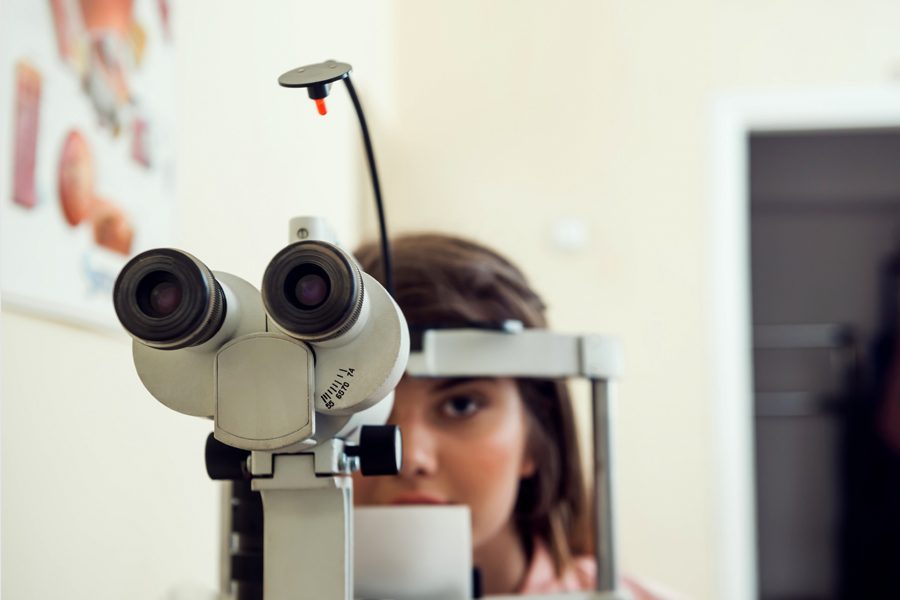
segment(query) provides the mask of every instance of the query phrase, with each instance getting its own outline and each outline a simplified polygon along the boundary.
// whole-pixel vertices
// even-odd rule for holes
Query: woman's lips
[[[424,493],[408,493],[406,494],[402,494],[391,500],[390,504],[397,505],[441,505],[448,504],[448,501],[436,495]]]

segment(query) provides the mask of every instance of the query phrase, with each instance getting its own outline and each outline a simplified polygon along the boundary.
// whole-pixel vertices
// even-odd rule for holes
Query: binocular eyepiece
[[[126,264],[115,282],[113,294],[114,307],[121,323],[131,335],[146,345],[158,349],[172,350],[199,345],[209,340],[222,327],[227,309],[224,291],[208,267],[187,252],[164,248],[147,251],[136,256]]]
[[[262,288],[262,298],[266,311],[279,328],[292,337],[309,342],[323,342],[340,337],[349,332],[359,320],[364,308],[364,288],[361,274],[354,260],[337,246],[316,240],[294,242],[280,251],[270,262],[264,274]]]
[[[197,346],[207,342],[223,327],[228,310],[238,310],[237,306],[228,306],[226,291],[210,269],[195,257],[180,250],[165,248],[146,251],[127,262],[116,280],[113,294],[115,310],[121,323],[132,336],[145,345],[158,349],[171,350]],[[271,260],[263,276],[262,301],[268,316],[288,335],[307,342],[323,342],[342,337],[354,328],[364,311],[365,295],[362,277],[353,258],[333,244],[317,240],[305,240],[289,244]]]

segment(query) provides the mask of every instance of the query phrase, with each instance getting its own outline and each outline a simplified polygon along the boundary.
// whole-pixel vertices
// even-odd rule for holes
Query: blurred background
[[[619,387],[615,432],[620,562],[624,570],[696,599],[900,598],[900,377],[895,357],[900,263],[900,4],[884,0],[841,2],[737,0],[554,2],[523,0],[268,2],[133,0],[133,25],[112,34],[146,49],[146,61],[130,64],[133,101],[108,111],[84,64],[109,64],[103,47],[94,63],[62,50],[59,11],[89,9],[93,2],[12,2],[0,2],[0,135],[0,201],[3,205],[2,376],[2,590],[4,598],[168,598],[174,590],[217,587],[219,488],[205,477],[202,448],[210,425],[164,409],[142,387],[131,364],[130,341],[101,309],[55,307],[53,276],[42,236],[69,237],[95,271],[162,241],[188,250],[212,267],[258,283],[268,261],[287,240],[287,220],[297,214],[322,214],[350,247],[375,236],[374,213],[355,115],[343,89],[329,97],[329,115],[320,118],[303,92],[278,88],[277,75],[292,67],[333,58],[351,63],[375,143],[390,231],[436,230],[461,234],[494,246],[522,265],[548,303],[556,330],[615,334],[625,345],[626,374]],[[130,164],[139,162],[140,107],[156,127],[153,179],[128,179],[96,166],[93,189],[116,198],[91,199],[94,238],[62,203],[65,123],[47,153],[26,133],[83,104],[74,118],[101,158],[127,145]],[[50,295],[38,300],[10,286],[16,273]],[[121,206],[108,223],[118,234],[104,238],[96,207]],[[148,84],[142,66],[159,63],[167,85]],[[29,156],[37,185],[22,184]],[[64,62],[73,75],[53,74]]]

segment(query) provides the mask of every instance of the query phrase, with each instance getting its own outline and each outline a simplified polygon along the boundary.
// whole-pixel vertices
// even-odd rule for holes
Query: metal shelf
[[[756,418],[813,417],[818,416],[834,416],[843,408],[845,401],[833,395],[800,391],[787,391],[785,392],[761,392],[755,394],[755,403],[754,413]]]
[[[845,324],[835,323],[817,324],[758,325],[753,328],[753,350],[810,349],[845,349],[855,341],[855,335],[853,327]]]

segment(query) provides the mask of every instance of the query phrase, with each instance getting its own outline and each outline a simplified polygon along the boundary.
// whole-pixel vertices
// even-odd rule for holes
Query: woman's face
[[[531,475],[534,470],[533,462],[527,455],[527,426],[525,409],[514,380],[507,378],[457,379],[420,379],[405,377],[396,389],[394,406],[388,423],[400,426],[403,448],[403,464],[399,475],[392,477],[354,477],[356,503],[364,505],[420,504],[463,504],[469,506],[472,515],[474,549],[489,541],[509,523],[515,505],[520,479]]]

